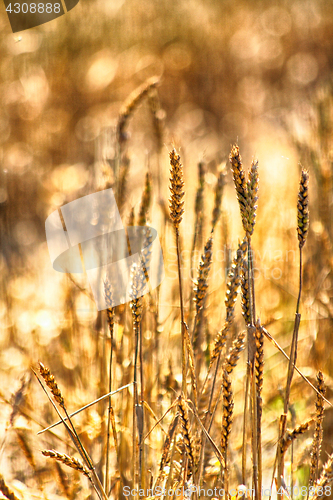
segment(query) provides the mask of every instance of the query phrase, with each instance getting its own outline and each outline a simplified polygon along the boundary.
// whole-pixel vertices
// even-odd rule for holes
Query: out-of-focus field
[[[58,418],[31,372],[39,360],[49,366],[62,389],[70,412],[107,392],[110,343],[104,311],[98,314],[85,275],[66,276],[52,269],[45,236],[45,220],[54,210],[80,197],[116,185],[116,126],[122,104],[131,92],[152,76],[158,76],[159,120],[163,127],[163,147],[159,150],[147,99],[132,113],[128,129],[127,154],[130,161],[122,220],[126,224],[133,206],[137,217],[147,170],[152,174],[152,202],[147,219],[158,231],[164,254],[165,278],[159,290],[158,322],[154,310],[156,297],[147,300],[144,330],[147,401],[159,418],[180,391],[181,363],[177,261],[173,230],[167,219],[169,191],[169,152],[174,144],[180,152],[185,176],[185,211],[181,229],[185,309],[189,313],[191,292],[200,256],[210,231],[215,188],[220,170],[225,171],[221,218],[216,229],[205,326],[208,348],[223,325],[226,277],[243,232],[228,159],[231,145],[238,142],[246,170],[255,156],[259,161],[260,186],[256,226],[253,238],[257,315],[285,350],[289,353],[298,289],[297,194],[301,162],[310,172],[310,231],[304,251],[304,279],[297,364],[314,384],[318,368],[324,371],[328,400],[333,395],[333,363],[331,353],[333,318],[333,201],[332,78],[333,56],[333,5],[325,0],[279,2],[198,0],[82,0],[70,13],[47,24],[13,35],[3,2],[0,6],[0,405],[0,469],[19,498],[91,498],[87,482],[69,469],[70,490],[60,489],[52,463],[40,454],[40,449],[53,448],[73,454],[65,434],[35,436],[42,426]],[[266,341],[265,356],[263,451],[265,484],[270,482],[288,362]],[[110,452],[110,481],[114,497],[120,496],[118,478],[126,484],[131,482],[132,389],[113,398],[119,444],[118,463],[114,452]],[[130,308],[124,306],[117,308],[114,346],[113,389],[133,380],[133,340]],[[107,403],[103,403],[76,417],[80,434],[102,477],[104,468]],[[197,163],[205,162],[204,205],[204,230],[196,250],[192,273],[190,256],[195,218],[195,198],[198,185]],[[291,392],[296,425],[314,413],[315,393],[295,374]],[[242,359],[235,380],[235,434],[230,460],[240,464],[243,383],[246,362]],[[294,444],[294,457],[302,466],[295,473],[299,482],[307,475],[311,431]],[[164,436],[159,430],[148,439],[147,467],[155,478]],[[324,421],[323,462],[333,450],[333,414],[328,407]],[[213,483],[217,463],[212,459],[205,478]],[[239,303],[234,331],[245,329]],[[231,473],[231,485],[238,485],[237,465]],[[146,423],[148,432],[154,421],[150,415]]]

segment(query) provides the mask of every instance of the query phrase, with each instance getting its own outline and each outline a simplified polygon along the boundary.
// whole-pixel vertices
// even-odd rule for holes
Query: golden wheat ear
[[[211,265],[212,261],[212,254],[213,238],[214,237],[210,236],[207,241],[199,264],[198,277],[195,283],[194,290],[194,301],[196,305],[196,309],[197,315],[201,309],[202,309],[206,295],[208,286],[208,278]]]
[[[69,456],[65,454],[62,454],[53,450],[42,450],[42,454],[47,457],[54,459],[68,466],[69,467],[78,471],[82,474],[86,476],[92,482],[90,471],[77,459],[73,457]]]
[[[299,246],[301,248],[303,247],[306,241],[308,232],[309,224],[309,197],[308,193],[309,181],[309,174],[306,169],[302,168],[301,176],[299,186],[298,200],[297,207],[297,230],[298,234]]]
[[[170,186],[171,196],[169,208],[170,208],[170,217],[176,230],[178,229],[181,222],[184,211],[184,203],[183,198],[185,193],[184,191],[183,168],[180,160],[180,156],[177,154],[175,148],[169,153],[171,167],[170,172]]]
[[[63,408],[65,408],[65,402],[60,389],[54,377],[51,373],[50,371],[43,363],[39,362],[39,369],[40,373],[44,380],[47,386],[50,390],[53,395],[56,402]]]
[[[178,410],[179,420],[181,428],[181,433],[182,433],[185,450],[189,461],[189,466],[188,470],[194,474],[195,460],[195,455],[194,451],[193,438],[191,432],[191,427],[186,403],[183,394],[178,399],[178,406],[177,404]]]

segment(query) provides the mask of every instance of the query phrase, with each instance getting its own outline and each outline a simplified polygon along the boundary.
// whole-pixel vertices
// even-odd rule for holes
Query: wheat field
[[[4,6],[0,12],[2,25],[0,180],[1,287],[0,300],[0,402],[0,492],[7,499],[198,499],[333,498],[333,365],[331,356],[333,255],[332,152],[333,109],[330,67],[333,51],[330,34],[333,18],[330,6],[321,2],[261,3],[201,2],[113,2],[82,0],[74,10],[59,19],[17,35],[9,31]],[[98,269],[99,300],[91,284],[91,268],[80,273],[58,272],[52,266],[45,234],[45,220],[66,204],[111,189],[127,237],[113,241],[108,251],[136,253],[139,240],[141,257],[131,265],[126,278]],[[105,214],[95,206],[86,227],[100,224]],[[160,246],[162,259],[156,262],[156,240]],[[128,291],[127,300],[118,300],[125,285]]]

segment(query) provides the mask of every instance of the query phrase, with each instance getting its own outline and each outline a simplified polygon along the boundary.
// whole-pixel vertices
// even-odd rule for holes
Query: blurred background
[[[83,0],[68,14],[42,26],[13,34],[2,2],[0,6],[0,318],[0,388],[3,410],[0,420],[2,469],[22,484],[36,487],[33,471],[22,470],[17,444],[11,433],[11,394],[21,388],[23,377],[30,381],[30,366],[40,360],[50,365],[60,381],[66,384],[76,407],[99,394],[102,389],[96,363],[99,359],[102,322],[81,276],[75,278],[81,287],[52,269],[45,238],[45,220],[52,211],[77,198],[115,184],[115,130],[121,106],[130,93],[152,76],[158,76],[159,118],[164,127],[163,146],[159,150],[149,108],[145,100],[132,116],[128,129],[127,153],[131,163],[122,215],[125,223],[133,206],[138,212],[146,170],[152,171],[153,203],[149,220],[160,230],[168,200],[168,153],[173,143],[180,150],[185,172],[186,208],[182,229],[184,249],[193,235],[195,194],[197,187],[197,163],[204,160],[208,235],[213,192],[220,169],[226,170],[223,209],[216,246],[214,289],[223,291],[232,253],[243,236],[228,161],[231,145],[238,142],[246,170],[254,156],[259,159],[260,195],[256,229],[253,240],[256,258],[258,315],[287,350],[289,345],[298,290],[298,261],[296,228],[296,203],[301,162],[310,172],[310,233],[304,256],[304,283],[299,354],[299,363],[313,381],[316,369],[323,369],[329,385],[333,372],[333,361],[330,350],[333,321],[332,131],[333,3],[322,0],[261,1],[201,0]],[[165,343],[170,352],[178,339],[169,320],[175,297],[174,257],[165,254],[166,277],[161,289],[161,323],[164,327]],[[47,416],[47,403],[34,381],[25,403],[29,409],[38,408]],[[279,378],[274,370],[283,362],[273,349],[267,363],[273,389],[278,394]],[[99,433],[98,415],[91,413],[84,427],[91,443]],[[220,328],[220,301],[212,295],[212,303],[218,313],[211,318],[212,328]],[[29,419],[21,419],[17,425],[24,433],[35,429]],[[163,376],[171,373],[168,353],[161,366]],[[294,384],[312,402],[312,392]],[[185,272],[188,294],[191,287],[191,274]],[[163,236],[171,243],[172,231]],[[327,428],[332,425],[328,409]],[[325,450],[332,453],[332,440]],[[176,366],[171,375],[179,376]],[[38,452],[38,441],[31,445]]]

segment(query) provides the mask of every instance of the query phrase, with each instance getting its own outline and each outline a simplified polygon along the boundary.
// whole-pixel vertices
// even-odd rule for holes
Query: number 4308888
[[[24,4],[15,3],[13,9],[11,2],[6,9],[7,12],[14,13],[50,13],[54,12],[55,13],[60,13],[60,3],[54,3],[56,4],[49,3],[43,4],[45,3],[29,3],[31,4],[23,3]]]

